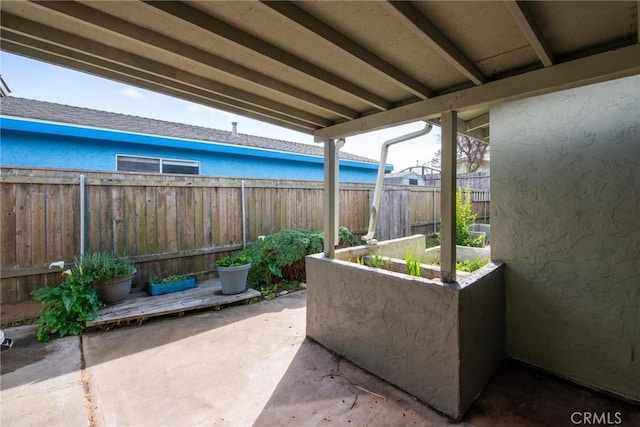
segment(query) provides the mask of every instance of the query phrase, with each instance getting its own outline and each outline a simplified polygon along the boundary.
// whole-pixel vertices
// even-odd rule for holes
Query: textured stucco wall
[[[491,110],[492,259],[506,262],[507,350],[509,355],[587,385],[640,400],[640,75],[618,80],[504,104]]]

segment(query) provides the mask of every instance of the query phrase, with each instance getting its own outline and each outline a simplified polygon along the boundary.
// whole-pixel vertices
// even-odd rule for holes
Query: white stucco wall
[[[507,353],[511,356],[589,386],[622,395],[640,401],[640,75],[618,80],[504,104],[491,110],[491,177],[492,259],[506,263]]]

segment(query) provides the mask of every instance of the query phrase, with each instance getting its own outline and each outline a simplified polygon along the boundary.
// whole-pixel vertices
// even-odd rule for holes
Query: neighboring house
[[[399,172],[386,174],[384,180],[384,184],[414,185],[432,187],[441,187],[441,175],[439,170],[433,167],[422,165],[417,165],[405,169]],[[490,187],[489,160],[483,161],[483,166],[476,172],[467,174],[462,172],[460,167],[458,168],[457,179],[457,186],[463,188],[469,187],[474,190],[485,190],[480,197],[474,192],[474,201],[483,201],[488,200],[488,192]]]
[[[411,171],[404,171],[396,173],[389,173],[384,176],[384,184],[402,185],[425,186],[425,181],[420,175],[415,172]]]
[[[196,126],[13,97],[1,98],[0,111],[1,146],[0,165],[45,168],[64,168],[151,173],[168,173],[250,178],[317,180],[324,180],[323,144],[305,144],[236,133],[235,125],[232,132]],[[377,175],[378,163],[374,160],[344,152],[340,152],[340,181],[374,183]]]

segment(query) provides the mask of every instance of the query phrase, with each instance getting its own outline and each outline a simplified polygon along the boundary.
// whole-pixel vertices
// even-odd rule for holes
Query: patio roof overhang
[[[491,104],[640,73],[640,46],[638,42],[638,1],[522,2],[518,1],[430,2],[200,2],[88,1],[84,2],[2,1],[0,27],[1,49],[153,90],[315,135],[317,141],[339,138],[421,119],[438,122],[442,111],[457,110],[459,131],[483,140],[490,138],[488,110]]]
[[[325,215],[326,256],[332,255],[337,214],[335,199],[337,184],[335,163],[342,138],[420,119],[445,124],[443,142],[454,144],[456,131],[486,141],[490,139],[489,108],[495,104],[640,73],[639,1],[508,1],[430,2],[321,2],[199,1],[177,2],[125,1],[3,1],[0,5],[0,35],[1,49],[200,103],[314,135],[316,141],[325,143]],[[442,239],[453,247],[443,251],[443,273],[450,269],[455,281],[455,247],[452,243],[455,180],[450,180],[456,151],[443,148],[443,222]]]

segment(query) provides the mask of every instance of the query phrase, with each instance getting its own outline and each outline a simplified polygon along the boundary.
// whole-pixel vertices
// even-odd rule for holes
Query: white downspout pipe
[[[381,155],[375,188],[369,223],[368,232],[362,239],[368,243],[366,244],[374,244],[377,242],[372,238],[374,237],[377,224],[378,214],[380,206],[384,175],[385,171],[388,147],[394,144],[413,139],[427,134],[431,131],[433,126],[427,122],[423,129],[391,139],[383,143],[381,150]]]

